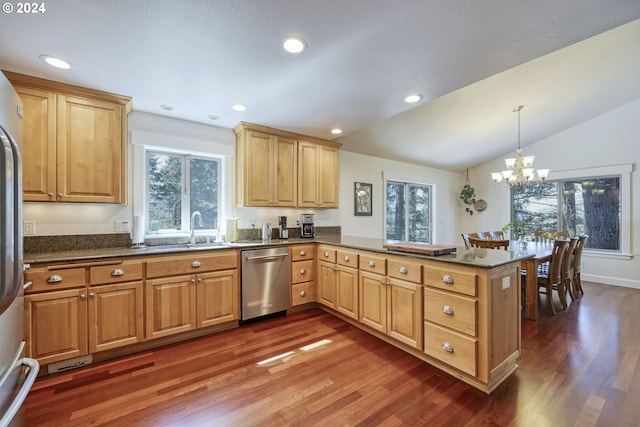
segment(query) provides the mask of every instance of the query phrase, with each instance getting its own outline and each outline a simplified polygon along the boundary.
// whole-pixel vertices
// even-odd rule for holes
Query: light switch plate
[[[36,233],[36,226],[35,221],[24,221],[23,224],[23,235],[28,236],[35,235]]]
[[[129,221],[125,220],[116,220],[115,223],[115,231],[118,232],[129,232]]]
[[[502,278],[502,289],[504,290],[510,288],[510,277],[506,277]]]

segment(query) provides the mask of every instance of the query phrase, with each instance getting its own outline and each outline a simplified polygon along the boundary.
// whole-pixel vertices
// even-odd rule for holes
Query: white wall
[[[640,158],[640,119],[640,100],[631,103],[523,148],[525,154],[537,156],[533,166],[551,168],[550,179],[562,171],[626,164],[633,164],[633,171],[631,177],[631,207],[630,224],[626,225],[631,236],[630,259],[623,257],[614,258],[584,254],[583,277],[597,282],[631,287],[640,288],[640,258],[636,256],[640,239],[640,201],[638,190],[640,183],[637,169]],[[494,184],[490,176],[490,172],[503,170],[503,157],[515,156],[514,152],[470,170],[470,178],[478,196],[486,200],[488,206],[486,210],[471,217],[459,212],[456,233],[484,230],[497,230],[509,221],[509,192],[507,186]]]

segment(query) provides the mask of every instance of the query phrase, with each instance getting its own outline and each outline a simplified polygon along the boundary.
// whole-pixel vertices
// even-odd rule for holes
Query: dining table
[[[533,254],[534,256],[521,260],[521,269],[526,273],[525,284],[525,292],[523,297],[524,303],[524,318],[532,320],[538,320],[539,316],[538,277],[537,278],[538,266],[550,260],[553,248],[553,242],[526,242],[526,246],[522,246],[522,242],[511,241],[508,249],[519,254]]]

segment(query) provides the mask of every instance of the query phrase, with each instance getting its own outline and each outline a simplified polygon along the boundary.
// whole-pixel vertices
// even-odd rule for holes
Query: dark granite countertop
[[[474,248],[468,249],[463,246],[456,246],[456,252],[448,255],[434,256],[388,250],[383,247],[385,240],[381,239],[339,235],[329,235],[312,238],[276,239],[267,242],[259,241],[249,241],[234,243],[198,244],[194,246],[189,246],[185,244],[151,246],[141,249],[122,247],[61,251],[41,253],[24,253],[25,263],[42,263],[84,261],[105,258],[139,256],[174,253],[187,253],[197,251],[233,249],[255,249],[264,247],[311,243],[320,243],[336,245],[354,249],[365,250],[424,259],[429,259],[484,268],[492,268],[532,257],[533,253],[524,250],[519,252],[490,249]]]

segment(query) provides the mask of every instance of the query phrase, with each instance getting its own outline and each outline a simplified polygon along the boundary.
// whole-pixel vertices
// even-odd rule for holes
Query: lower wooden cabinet
[[[339,265],[336,269],[336,296],[335,309],[349,317],[357,320],[358,318],[359,305],[358,296],[358,270],[350,267],[346,267]]]
[[[322,261],[318,263],[317,286],[318,293],[317,298],[318,302],[328,307],[332,308],[336,308],[336,269],[335,264]]]
[[[214,325],[239,319],[239,295],[238,274],[237,270],[225,270],[208,273],[204,273],[196,277],[196,327],[204,327]]]

